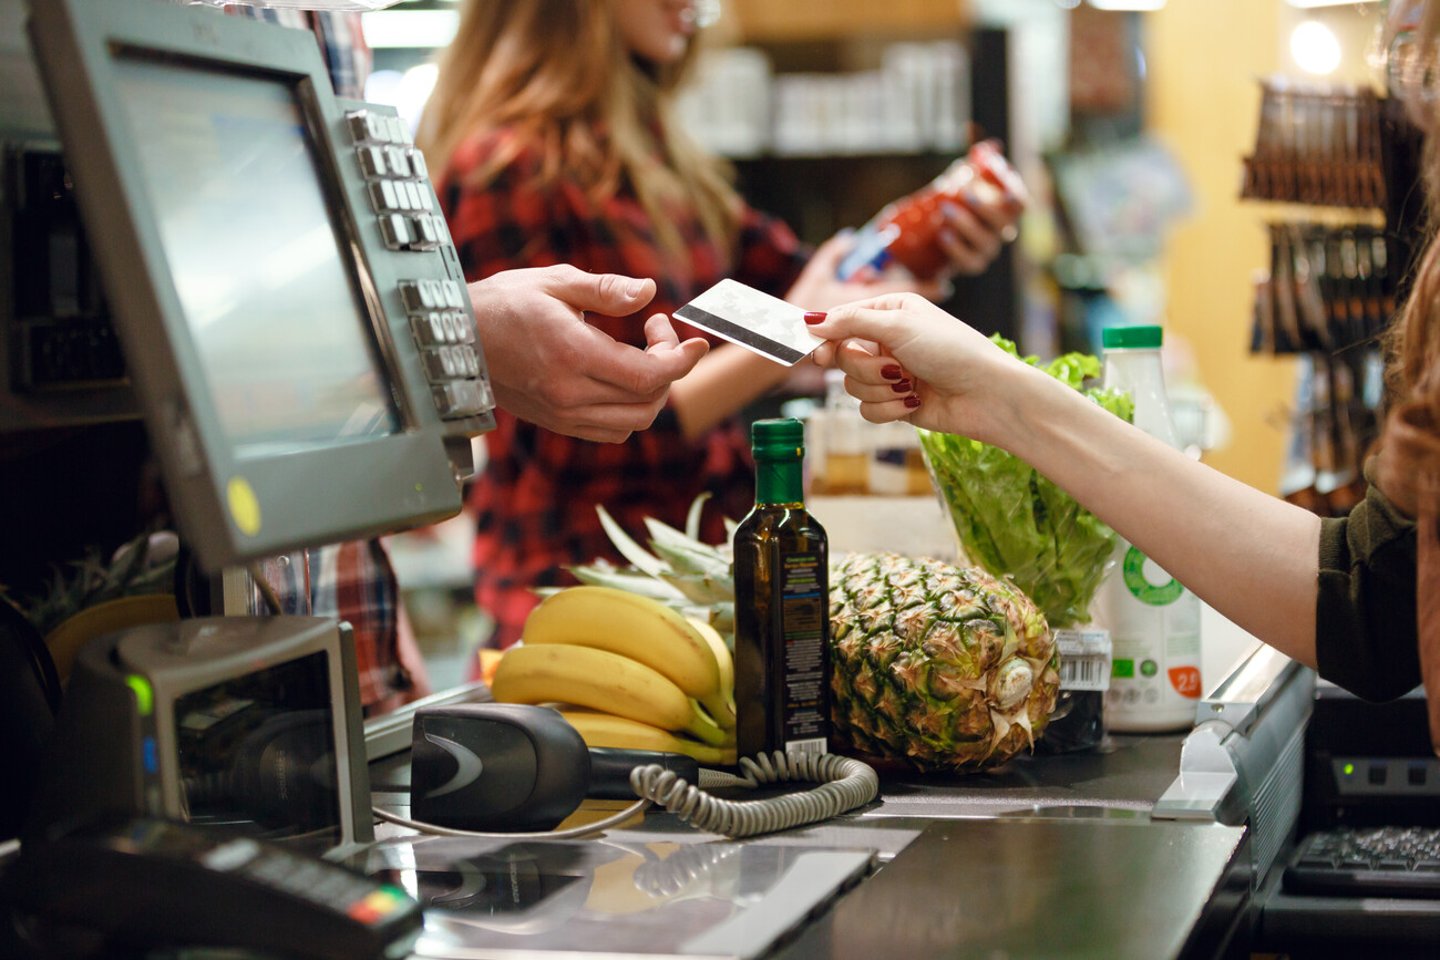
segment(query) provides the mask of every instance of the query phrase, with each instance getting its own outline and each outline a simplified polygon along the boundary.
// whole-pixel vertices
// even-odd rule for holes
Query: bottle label
[[[1120,608],[1112,618],[1113,658],[1109,698],[1118,708],[1135,710],[1160,709],[1201,697],[1199,614],[1199,601],[1182,588],[1182,596],[1164,608],[1146,604],[1140,596],[1129,609]]]
[[[1060,690],[1105,692],[1110,685],[1112,646],[1108,630],[1088,629],[1057,629],[1054,633],[1057,650],[1060,656]]]
[[[1136,547],[1131,546],[1124,555],[1121,572],[1126,587],[1132,595],[1143,603],[1153,606],[1167,606],[1179,599],[1185,592],[1183,585],[1152,561]]]
[[[826,752],[829,726],[826,680],[826,630],[828,623],[828,571],[822,557],[814,552],[782,555],[779,573],[780,588],[779,609],[780,637],[784,645],[784,711],[782,737],[786,754],[822,754]]]

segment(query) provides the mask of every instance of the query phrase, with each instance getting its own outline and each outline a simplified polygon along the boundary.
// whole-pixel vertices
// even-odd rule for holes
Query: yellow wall
[[[1195,214],[1177,229],[1169,246],[1166,268],[1169,334],[1186,339],[1195,355],[1200,380],[1230,419],[1233,433],[1229,444],[1206,457],[1217,468],[1261,490],[1276,491],[1285,439],[1279,412],[1290,405],[1295,380],[1293,359],[1253,357],[1248,352],[1252,299],[1251,275],[1268,261],[1268,245],[1262,229],[1262,210],[1238,200],[1242,157],[1253,148],[1259,104],[1259,77],[1276,72],[1279,65],[1278,0],[1210,0],[1173,3],[1148,17],[1145,35],[1149,76],[1147,109],[1152,133],[1171,147],[1190,179],[1195,195]]]
[[[1207,455],[1207,460],[1224,472],[1264,491],[1276,491],[1287,437],[1285,423],[1293,400],[1295,361],[1249,355],[1253,272],[1269,264],[1263,225],[1268,216],[1305,215],[1305,210],[1238,201],[1242,157],[1253,149],[1260,95],[1259,78],[1279,73],[1301,78],[1288,53],[1289,31],[1308,15],[1324,21],[1340,36],[1346,60],[1333,79],[1364,80],[1373,74],[1366,57],[1378,12],[1342,8],[1304,13],[1274,0],[1179,0],[1148,16],[1145,24],[1149,126],[1152,132],[1171,147],[1190,178],[1195,194],[1195,214],[1175,231],[1167,255],[1168,331],[1187,340],[1195,355],[1202,384],[1210,390],[1233,424],[1230,444]]]

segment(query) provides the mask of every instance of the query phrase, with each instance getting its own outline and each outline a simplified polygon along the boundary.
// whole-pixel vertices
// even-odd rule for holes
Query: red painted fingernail
[[[913,385],[909,379],[904,379],[891,385],[893,391],[897,393],[909,393],[913,391]]]
[[[882,377],[887,380],[896,381],[902,379],[904,375],[903,371],[899,365],[890,364],[883,367],[880,372]]]
[[[904,398],[904,405],[909,408],[915,408],[921,405],[921,401],[919,397],[913,394]]]
[[[812,325],[822,323],[826,318],[826,312],[822,311],[806,311],[803,316],[805,323]]]

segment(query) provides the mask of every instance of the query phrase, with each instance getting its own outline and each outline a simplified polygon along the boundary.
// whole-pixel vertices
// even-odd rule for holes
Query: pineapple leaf
[[[728,577],[721,579],[699,576],[687,576],[675,574],[662,574],[661,579],[678,591],[693,603],[706,606],[721,602],[733,602],[734,592],[733,583]]]
[[[690,599],[687,593],[655,577],[637,570],[619,568],[609,565],[596,565],[574,566],[568,568],[573,575],[583,583],[611,587],[633,593],[647,596],[668,604],[682,603]]]
[[[638,543],[630,537],[602,505],[596,504],[596,510],[603,528],[619,553],[633,565],[653,577],[659,577],[666,568],[663,561],[649,553]]]
[[[663,576],[667,574],[696,575],[716,579],[731,579],[731,568],[729,562],[715,554],[662,544],[654,542],[655,551],[669,564],[668,568],[656,575]]]
[[[718,602],[710,605],[709,612],[709,623],[723,636],[732,636],[735,630],[734,611],[734,600],[726,602]],[[733,649],[733,639],[731,645]]]
[[[651,541],[652,549],[659,543],[691,549],[708,549],[707,545],[695,538],[654,517],[645,517],[644,522]]]
[[[699,541],[701,520],[704,504],[711,496],[710,491],[705,491],[696,496],[689,508],[686,520],[685,533],[692,540]]]

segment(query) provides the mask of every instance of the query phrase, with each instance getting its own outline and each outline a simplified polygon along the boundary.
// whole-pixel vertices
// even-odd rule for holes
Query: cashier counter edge
[[[335,99],[312,37],[297,31],[147,0],[0,0],[0,114],[0,389],[0,433],[32,459],[6,462],[7,478],[79,441],[140,469],[132,446],[150,443],[194,571],[187,620],[112,633],[86,646],[70,666],[65,710],[21,623],[3,623],[0,719],[14,756],[7,803],[34,786],[26,844],[0,847],[0,957],[33,955],[38,942],[53,956],[540,957],[1227,957],[1267,951],[1303,956],[1432,955],[1440,937],[1440,902],[1412,899],[1294,896],[1279,881],[1298,834],[1342,823],[1436,823],[1440,785],[1418,693],[1387,705],[1361,704],[1265,647],[1255,649],[1201,703],[1189,736],[1113,736],[1097,751],[1020,757],[995,770],[963,777],[884,774],[879,801],[830,821],[739,842],[697,831],[662,811],[585,841],[421,836],[375,821],[370,805],[405,814],[415,711],[486,699],[474,684],[362,723],[348,627],[320,617],[263,616],[245,565],[317,543],[370,536],[454,513],[473,438],[493,426],[493,401],[455,253],[422,162],[391,108]],[[110,518],[71,486],[89,475],[83,453],[3,506],[16,538],[3,563],[56,561],[49,522],[68,514],[99,529]],[[294,402],[268,421],[264,404],[234,407],[288,370],[225,336],[229,320],[322,361],[293,374],[342,398],[342,406]],[[289,782],[241,774],[278,743],[310,772]],[[236,253],[269,245],[310,269],[264,273]],[[202,840],[184,820],[219,828],[218,840]],[[344,477],[345,497],[313,478]],[[121,931],[128,954],[98,936]],[[100,827],[67,830],[104,812]],[[210,947],[175,950],[176,938]]]

